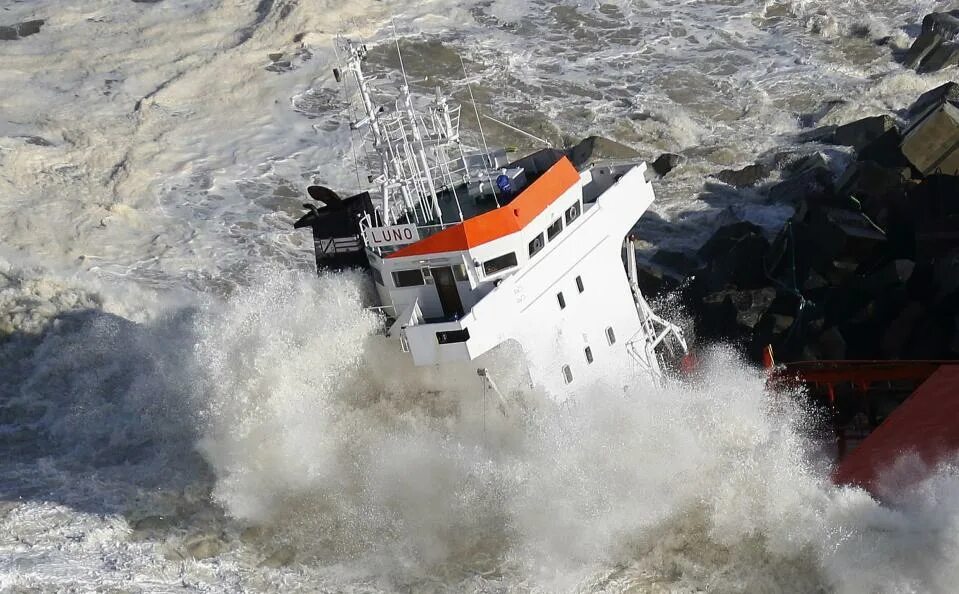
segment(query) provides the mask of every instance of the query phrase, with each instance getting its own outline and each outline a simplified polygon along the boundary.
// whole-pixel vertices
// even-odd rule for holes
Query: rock
[[[756,163],[737,170],[726,169],[714,174],[716,178],[725,183],[733,186],[742,188],[752,186],[770,174],[770,167]]]
[[[959,36],[959,11],[955,10],[948,12],[930,13],[924,17],[922,24],[922,32],[911,47],[906,56],[904,62],[907,67],[916,69],[921,73],[932,72],[948,66],[959,64],[959,44],[953,41]]]
[[[829,284],[825,278],[814,270],[810,270],[805,279],[801,284],[801,290],[806,293],[827,287]]]
[[[959,249],[954,249],[949,253],[936,259],[932,267],[932,276],[936,295],[940,298],[953,293],[959,292]]]
[[[947,102],[930,111],[919,121],[915,123],[905,135],[901,145],[902,151],[916,169],[926,176],[940,171],[952,175],[959,173],[959,108]]]
[[[901,350],[900,358],[908,359],[943,359],[948,355],[952,338],[951,320],[935,312],[929,311],[913,326],[910,338]]]
[[[834,125],[827,125],[800,133],[797,138],[799,142],[809,142],[832,143],[837,127]]]
[[[287,72],[293,70],[293,66],[291,61],[287,60],[281,60],[270,63],[272,64],[265,67],[265,70],[272,72],[279,72],[277,73]]]
[[[953,11],[931,13],[925,16],[922,23],[922,31],[927,32],[936,33],[947,39],[955,38],[959,33],[959,10],[951,10]]]
[[[637,262],[638,284],[644,295],[653,296],[668,292],[676,288],[684,279],[684,277],[675,272],[665,267],[655,265],[650,262]]]
[[[915,262],[905,259],[898,259],[888,263],[869,275],[862,281],[861,286],[864,290],[873,293],[881,292],[891,286],[900,285],[905,285],[911,277],[915,268]]]
[[[0,26],[0,41],[17,40],[38,33],[45,22],[45,20],[40,19],[27,21],[7,26]]]
[[[775,160],[778,165],[783,171],[785,175],[797,175],[811,170],[820,169],[824,169],[829,170],[829,163],[827,157],[820,151],[805,154],[787,153],[777,154]]]
[[[905,57],[904,64],[907,68],[917,69],[924,60],[941,44],[943,40],[941,36],[933,32],[922,32],[910,48]]]
[[[774,312],[770,307],[762,316],[754,329],[751,343],[749,347],[749,355],[759,361],[763,349],[768,345],[772,345],[777,358],[783,361],[796,359],[796,349],[787,343],[796,318],[792,315]]]
[[[670,270],[678,278],[685,278],[694,270],[700,266],[700,262],[694,257],[681,252],[661,249],[656,252],[651,259],[652,263]]]
[[[759,227],[747,222],[740,222],[720,228],[698,251],[698,257],[707,264],[697,274],[697,279],[709,292],[731,287],[747,290],[762,288],[769,282],[764,272],[764,257],[769,248],[769,243]]]
[[[959,43],[951,42],[942,42],[924,59],[917,70],[920,73],[927,73],[937,71],[949,67],[959,65]]]
[[[241,531],[239,536],[241,541],[246,544],[253,543],[263,538],[264,532],[263,528],[258,526],[248,526]]]
[[[803,202],[820,202],[827,201],[834,197],[834,187],[833,174],[827,167],[816,166],[811,168],[803,170],[799,173],[791,176],[776,184],[769,189],[768,198],[768,203],[779,203],[792,205],[797,207]]]
[[[578,169],[595,162],[604,161],[627,161],[640,159],[640,154],[634,149],[626,145],[613,140],[597,136],[589,136],[565,151],[571,161]]]
[[[735,223],[726,225],[716,230],[707,242],[703,244],[698,251],[697,254],[701,259],[708,262],[728,252],[731,247],[743,238],[749,235],[762,234],[762,229],[755,224],[745,221]]]
[[[831,326],[821,333],[817,340],[818,349],[824,359],[840,360],[846,358],[847,345],[842,334],[836,326]]]
[[[911,178],[910,168],[895,169],[882,166],[872,161],[858,161],[849,166],[837,183],[837,193],[844,195],[852,195],[860,200],[871,197],[880,198],[894,192],[899,195],[905,195],[904,183]]]
[[[864,148],[889,130],[896,128],[894,119],[887,115],[880,115],[859,120],[840,126],[836,130],[831,141],[835,144],[851,146],[858,151]]]
[[[276,568],[288,566],[295,560],[295,551],[292,547],[286,546],[282,546],[260,562],[259,566],[264,567]]]
[[[672,153],[664,153],[657,158],[651,165],[652,169],[660,176],[664,176],[684,162],[685,158],[680,155]]]
[[[876,228],[862,213],[834,208],[822,208],[821,211],[826,223],[831,225],[842,234],[844,242],[842,256],[853,258],[857,260],[862,260],[871,255],[878,246],[885,242],[886,238],[882,231]]]
[[[840,285],[855,274],[861,262],[872,258],[879,248],[885,245],[886,237],[878,230],[859,212],[826,207],[820,207],[810,212],[805,222],[791,224],[793,241],[795,245],[793,254],[786,253],[774,260],[777,266],[774,272],[779,279],[791,287],[792,267],[791,260],[795,259],[797,283],[802,284],[810,270],[814,270],[833,286]]]
[[[174,524],[172,516],[165,516],[155,515],[141,518],[133,523],[132,527],[135,532],[154,532],[167,530]]]
[[[697,314],[696,319],[697,336],[710,340],[740,341],[750,337],[754,329],[765,316],[770,305],[775,299],[776,291],[768,287],[757,290],[748,290],[726,289],[706,294],[699,302],[695,310]]]
[[[911,188],[906,201],[898,206],[895,218],[891,217],[901,229],[899,233],[908,240],[910,231],[917,258],[936,259],[947,256],[959,243],[959,177],[952,175],[936,174],[928,176],[917,185]]]
[[[36,146],[48,147],[55,146],[51,142],[41,137],[28,135],[20,136],[18,137],[22,139],[27,143]]]
[[[890,168],[897,168],[910,167],[910,163],[902,153],[901,147],[902,137],[898,128],[892,128],[871,142],[859,152],[857,157],[859,161],[871,161],[883,167]]]
[[[908,108],[908,114],[910,119],[916,118],[929,109],[940,105],[946,102],[959,102],[959,84],[950,81],[923,94]]]
[[[210,558],[218,555],[224,550],[224,543],[217,536],[209,535],[200,535],[187,542],[185,546],[187,554],[191,557],[198,560]]]
[[[743,331],[737,323],[738,312],[729,294],[725,293],[708,294],[698,303],[693,304],[696,315],[696,330],[697,338],[714,341],[723,340],[734,340],[740,337]]]

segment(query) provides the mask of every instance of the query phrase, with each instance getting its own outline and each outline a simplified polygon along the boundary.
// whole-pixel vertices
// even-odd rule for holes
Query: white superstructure
[[[500,171],[502,153],[466,154],[449,114],[459,110],[438,97],[424,118],[415,109],[406,84],[392,112],[376,107],[361,68],[364,51],[349,43],[347,71],[353,73],[367,116],[352,126],[363,130],[378,157],[379,171],[370,179],[381,188],[378,199],[363,194],[332,204],[301,219],[297,226],[314,226],[319,266],[321,245],[355,241],[370,268],[382,308],[393,320],[388,331],[419,366],[473,360],[508,340],[519,343],[529,359],[532,380],[560,399],[590,381],[609,378],[629,365],[660,381],[662,377],[662,350],[686,352],[680,330],[652,313],[636,284],[635,260],[627,234],[654,199],[645,164],[598,165],[578,170],[565,155],[546,162],[534,155]],[[316,234],[326,210],[349,219],[349,237]],[[334,266],[351,262],[332,259]]]

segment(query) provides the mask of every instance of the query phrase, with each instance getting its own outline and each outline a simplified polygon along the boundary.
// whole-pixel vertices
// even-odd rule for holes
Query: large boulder
[[[865,198],[880,198],[891,193],[901,194],[905,192],[904,186],[911,178],[910,168],[893,168],[885,167],[873,161],[858,161],[848,167],[837,183],[838,193],[845,195],[852,195],[861,200]]]
[[[915,118],[930,108],[938,106],[946,102],[950,102],[955,103],[959,102],[959,84],[951,81],[922,94],[908,109],[908,114],[910,118]]]
[[[895,120],[886,114],[858,120],[839,126],[833,135],[832,142],[841,145],[852,146],[858,151],[864,148],[891,129],[896,128]]]
[[[664,153],[657,158],[651,165],[653,171],[660,176],[664,176],[684,162],[685,158],[681,155],[670,153]]]
[[[796,173],[783,172],[789,176],[771,187],[768,192],[768,202],[785,204],[793,206],[798,208],[803,202],[823,202],[831,200],[834,196],[834,177],[832,172],[824,162],[810,165],[802,168]]]
[[[914,68],[921,73],[936,71],[943,68],[959,64],[959,43],[954,41],[959,35],[959,9],[947,12],[931,13],[925,16],[922,23],[922,32],[910,48],[904,60],[907,67]]]
[[[916,169],[924,175],[940,172],[952,175],[959,173],[959,107],[945,101],[937,107],[926,111],[918,122],[914,123],[904,137],[901,145],[902,151]]]
[[[37,20],[31,20],[5,26],[0,24],[0,41],[8,41],[17,40],[38,33],[46,21],[39,19]]]
[[[769,248],[769,243],[758,226],[748,222],[741,222],[721,227],[697,252],[698,258],[707,264],[697,274],[697,281],[703,283],[710,292],[732,287],[748,290],[762,288],[768,284],[764,269],[764,257]]]
[[[598,136],[589,136],[565,151],[570,160],[578,169],[595,162],[604,161],[635,161],[641,158],[639,153],[634,149],[622,143],[606,138]]]
[[[871,161],[883,167],[890,168],[897,168],[910,167],[910,163],[903,154],[901,148],[902,136],[898,128],[893,127],[869,143],[858,152],[857,159],[861,161]]]
[[[771,173],[771,168],[764,164],[756,163],[737,170],[729,169],[725,169],[715,174],[714,177],[729,185],[741,188],[753,186]]]

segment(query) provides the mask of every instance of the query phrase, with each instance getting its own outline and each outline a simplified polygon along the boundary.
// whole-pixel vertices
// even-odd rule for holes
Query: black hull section
[[[331,190],[318,186],[310,186],[309,191],[311,197],[324,203],[324,207],[318,208],[312,204],[303,204],[309,211],[294,224],[294,228],[310,228],[313,236],[317,271],[332,270],[340,270],[348,268],[369,268],[369,263],[361,235],[360,222],[367,215],[375,216],[369,193],[364,192],[342,200]]]

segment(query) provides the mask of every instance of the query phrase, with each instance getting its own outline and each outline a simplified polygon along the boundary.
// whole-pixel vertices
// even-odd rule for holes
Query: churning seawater
[[[956,73],[918,76],[891,60],[892,49],[907,46],[924,12],[954,7],[945,2],[696,1],[570,2],[398,2],[99,0],[15,2],[0,6],[0,25],[45,18],[39,34],[0,43],[0,390],[0,591],[298,590],[303,591],[733,591],[950,592],[959,578],[959,474],[948,468],[880,505],[863,491],[831,486],[818,417],[794,398],[765,395],[762,376],[719,345],[709,352],[699,382],[668,389],[636,384],[626,392],[595,386],[560,406],[525,385],[521,353],[504,347],[479,363],[496,369],[505,406],[485,395],[474,366],[416,369],[379,331],[362,275],[314,275],[309,237],[290,228],[308,183],[324,183],[348,193],[357,187],[343,102],[332,79],[332,36],[339,32],[381,43],[370,58],[371,71],[395,78],[388,42],[396,28],[415,87],[428,93],[438,83],[462,97],[465,91],[458,55],[465,59],[481,109],[557,142],[595,132],[630,144],[650,159],[665,150],[684,154],[686,164],[656,184],[658,204],[640,229],[651,245],[695,247],[725,215],[774,226],[789,214],[750,190],[703,189],[707,174],[792,148],[800,126],[896,111]],[[523,145],[523,139],[489,125],[491,143]]]

